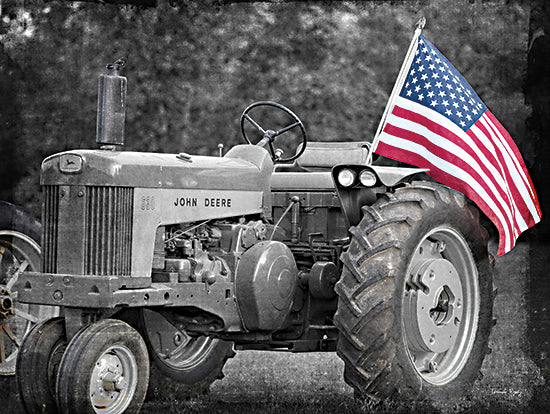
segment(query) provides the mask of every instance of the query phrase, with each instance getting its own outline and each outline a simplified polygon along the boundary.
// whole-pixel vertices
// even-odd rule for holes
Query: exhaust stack
[[[126,101],[126,93],[127,81],[126,77],[120,75],[120,71],[126,63],[126,58],[121,58],[112,64],[106,65],[107,74],[100,74],[98,81],[98,101],[97,124],[97,135],[96,140],[101,149],[112,150],[116,150],[118,146],[124,145],[124,132]]]

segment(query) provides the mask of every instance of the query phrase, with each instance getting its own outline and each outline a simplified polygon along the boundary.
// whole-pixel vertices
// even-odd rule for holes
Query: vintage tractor
[[[23,273],[19,278],[19,299],[24,303],[62,306],[62,316],[37,324],[22,343],[17,362],[18,387],[27,412],[98,413],[137,412],[148,393],[166,392],[179,398],[204,392],[221,375],[224,362],[238,350],[336,351],[345,363],[345,379],[358,394],[397,399],[442,399],[464,393],[475,380],[488,347],[493,301],[492,273],[487,246],[488,232],[480,223],[480,212],[462,195],[431,181],[414,181],[424,170],[367,164],[368,142],[330,142],[308,143],[303,122],[287,108],[274,102],[255,102],[242,113],[241,126],[246,145],[236,145],[221,157],[120,151],[123,143],[126,78],[119,75],[119,66],[110,65],[108,74],[100,76],[97,150],[68,151],[51,156],[43,162],[41,180],[44,194],[42,271]],[[288,117],[284,124],[268,130],[254,113],[267,107]],[[278,148],[290,136],[297,133],[302,143],[287,158]],[[253,145],[250,130],[257,130],[259,142]]]

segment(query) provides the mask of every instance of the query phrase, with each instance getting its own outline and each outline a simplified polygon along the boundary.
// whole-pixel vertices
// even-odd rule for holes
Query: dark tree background
[[[289,1],[257,2],[225,0],[93,0],[86,1],[0,0],[0,199],[27,207],[38,217],[41,203],[39,177],[41,159],[51,154],[74,148],[94,148],[97,96],[97,78],[107,64],[122,56],[127,57],[128,97],[126,137],[127,150],[214,154],[220,141],[228,147],[241,141],[238,122],[241,111],[254,100],[276,100],[292,108],[305,122],[311,140],[371,140],[390,93],[413,32],[413,24],[423,15],[428,20],[424,33],[462,73],[516,141],[530,171],[543,209],[543,222],[527,233],[538,242],[530,244],[530,280],[525,296],[528,315],[526,348],[545,378],[550,378],[550,339],[548,253],[550,230],[545,213],[550,205],[550,161],[550,17],[546,0],[434,0],[338,2]],[[536,392],[534,409],[550,406],[548,387],[542,384]]]
[[[426,36],[453,62],[516,140],[529,166],[533,163],[535,151],[524,124],[530,112],[524,101],[523,87],[529,38],[528,33],[531,4],[518,1],[450,1],[279,2],[267,3],[165,0],[132,2],[155,7],[110,3],[127,3],[133,0],[104,3],[88,2],[28,0],[1,1],[0,96],[1,107],[0,160],[0,198],[29,207],[37,216],[40,211],[39,167],[43,157],[66,149],[95,147],[97,78],[107,64],[122,56],[127,56],[128,102],[126,126],[128,150],[214,154],[219,141],[229,147],[241,141],[237,122],[242,109],[255,100],[275,100],[289,106],[305,121],[311,140],[371,140],[383,111],[418,18],[427,17]]]

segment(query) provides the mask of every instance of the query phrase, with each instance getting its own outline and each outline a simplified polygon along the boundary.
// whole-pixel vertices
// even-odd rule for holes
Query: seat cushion
[[[366,162],[370,144],[369,142],[309,142],[304,152],[296,161],[297,165],[303,169],[308,170],[326,169],[341,164],[362,164]]]

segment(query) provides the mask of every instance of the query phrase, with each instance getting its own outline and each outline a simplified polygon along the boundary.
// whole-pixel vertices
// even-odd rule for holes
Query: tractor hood
[[[93,150],[75,150],[56,154],[45,159],[42,164],[41,185],[71,185],[158,188],[228,190],[264,190],[270,188],[270,181],[273,165],[267,152],[262,148],[246,145],[233,148],[225,157],[191,156],[184,154],[171,154]]]

